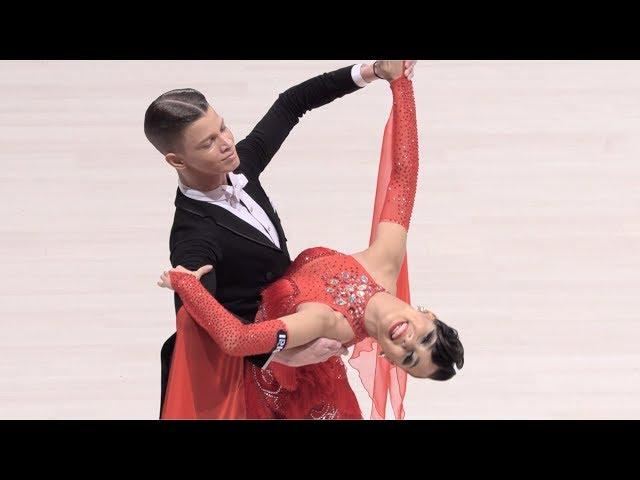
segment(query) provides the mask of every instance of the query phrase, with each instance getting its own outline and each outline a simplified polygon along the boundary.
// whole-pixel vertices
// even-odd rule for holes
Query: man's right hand
[[[378,60],[376,63],[378,72],[381,76],[390,82],[404,75],[409,79],[413,78],[414,68],[417,61],[415,60]]]
[[[336,355],[343,355],[349,352],[339,341],[326,338],[319,338],[305,345],[282,351],[276,354],[272,361],[293,367],[297,367],[319,363],[321,363]]]

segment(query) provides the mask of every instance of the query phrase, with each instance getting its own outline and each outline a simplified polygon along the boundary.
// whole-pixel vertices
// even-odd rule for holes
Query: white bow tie
[[[223,185],[222,188],[225,197],[229,202],[233,208],[237,208],[237,206],[241,200],[241,195],[244,188],[248,182],[244,175],[239,175],[235,177],[235,185]]]

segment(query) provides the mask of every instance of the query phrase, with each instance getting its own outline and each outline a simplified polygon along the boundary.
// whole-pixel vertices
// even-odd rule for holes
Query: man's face
[[[208,175],[217,174],[225,174],[234,170],[239,166],[240,162],[236,151],[234,138],[231,132],[224,123],[224,119],[220,116],[209,106],[205,115],[188,126],[183,133],[182,151],[176,155],[181,158],[185,169],[194,172]]]

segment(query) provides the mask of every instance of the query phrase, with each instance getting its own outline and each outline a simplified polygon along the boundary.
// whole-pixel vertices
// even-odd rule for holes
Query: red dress
[[[364,312],[369,299],[384,288],[378,285],[363,267],[352,257],[324,247],[315,247],[303,251],[280,279],[264,290],[261,305],[256,318],[256,323],[294,313],[299,305],[306,302],[324,303],[345,316],[355,335],[348,347],[368,337],[364,327]],[[348,382],[345,366],[340,358],[335,356],[322,363],[294,368],[275,363],[263,370],[248,362],[245,363],[245,389],[247,418],[345,419],[361,419],[362,415],[356,398]]]
[[[245,361],[244,374],[238,373],[239,360],[244,356],[273,351],[286,334],[286,327],[279,317],[294,313],[298,305],[307,302],[325,303],[344,315],[353,330],[355,338],[350,344],[357,343],[351,360],[373,401],[372,418],[383,418],[388,394],[397,418],[405,416],[402,406],[406,383],[406,373],[377,356],[378,346],[364,331],[364,309],[372,296],[383,290],[354,258],[327,248],[317,247],[302,251],[282,278],[264,290],[261,305],[254,324],[245,325],[221,306],[192,275],[171,271],[171,282],[184,302],[178,316],[178,334],[162,418],[325,418],[344,419],[363,418],[354,394],[348,383],[345,367],[340,358],[334,357],[324,363],[295,368],[273,363],[264,371]],[[391,83],[394,101],[392,114],[385,130],[371,236],[373,240],[378,223],[384,221],[401,224],[408,230],[415,194],[418,169],[418,152],[415,108],[412,83],[403,77]],[[409,303],[406,257],[398,280],[396,296]]]

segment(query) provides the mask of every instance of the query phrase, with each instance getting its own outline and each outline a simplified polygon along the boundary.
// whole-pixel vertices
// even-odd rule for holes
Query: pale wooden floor
[[[410,240],[410,268],[414,303],[424,303],[460,331],[466,348],[466,367],[452,382],[410,381],[407,399],[407,419],[573,419],[640,418],[639,280],[640,264],[640,62],[541,62],[421,61],[415,77],[421,152],[421,176]],[[158,413],[160,344],[175,329],[171,293],[154,285],[157,275],[168,265],[168,236],[177,178],[143,136],[144,110],[155,97],[169,89],[188,86],[202,90],[240,140],[284,89],[313,75],[352,63],[343,61],[166,62],[152,61],[0,61],[0,147],[2,196],[0,253],[5,268],[0,283],[0,419],[155,419]],[[382,81],[304,117],[263,177],[284,222],[293,256],[306,247],[323,244],[351,253],[367,244],[382,129],[390,108],[390,91]],[[370,408],[362,389],[354,385],[366,411]]]

